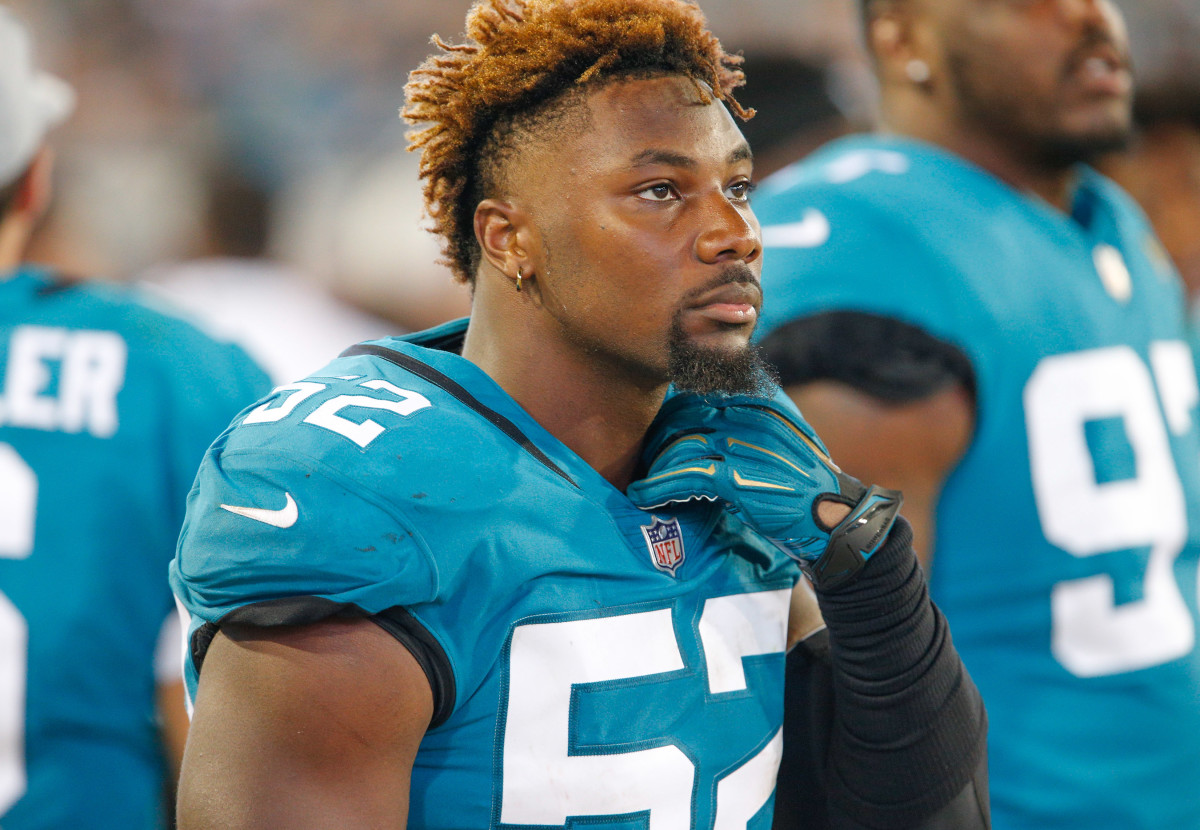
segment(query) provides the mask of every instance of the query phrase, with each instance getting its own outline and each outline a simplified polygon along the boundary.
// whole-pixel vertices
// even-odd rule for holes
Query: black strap
[[[366,355],[380,358],[438,386],[494,425],[541,463],[573,486],[579,486],[507,418],[485,406],[453,379],[422,362],[394,350],[368,343],[353,346],[343,352],[342,357]]]

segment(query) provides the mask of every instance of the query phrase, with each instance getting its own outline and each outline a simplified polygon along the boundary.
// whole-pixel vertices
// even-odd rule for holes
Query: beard
[[[689,340],[683,328],[681,319],[678,313],[672,322],[668,340],[668,372],[670,381],[678,390],[702,394],[740,394],[771,398],[778,384],[777,375],[764,359],[761,351],[756,345],[748,344],[745,348],[733,350],[704,348]]]
[[[948,68],[963,112],[971,122],[984,127],[988,132],[1005,137],[1011,145],[1022,148],[1023,155],[1045,170],[1065,170],[1079,163],[1089,163],[1106,154],[1127,148],[1132,136],[1132,119],[1096,125],[1088,129],[1071,129],[1055,124],[1056,106],[1047,104],[1040,113],[1016,89],[997,85],[996,78],[1005,74],[995,67],[972,59],[969,53],[960,47],[949,51]]]

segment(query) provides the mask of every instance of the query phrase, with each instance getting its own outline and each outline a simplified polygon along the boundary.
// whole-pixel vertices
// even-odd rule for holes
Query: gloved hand
[[[649,430],[642,457],[648,474],[628,487],[627,494],[636,505],[647,510],[696,499],[717,501],[806,568],[818,587],[830,591],[852,580],[872,554],[882,547],[900,509],[901,493],[863,484],[838,469],[791,401],[781,390],[774,399],[746,396],[679,394],[669,397]],[[832,527],[823,522],[817,508],[823,502],[842,503],[851,510]]]

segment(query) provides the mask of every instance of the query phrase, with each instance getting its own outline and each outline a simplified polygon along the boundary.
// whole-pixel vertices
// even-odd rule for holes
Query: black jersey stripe
[[[285,626],[309,625],[335,618],[365,618],[379,626],[401,643],[415,658],[428,678],[434,702],[434,711],[430,729],[440,725],[452,714],[456,700],[456,683],[449,659],[438,640],[402,606],[395,606],[372,616],[356,604],[339,602],[323,597],[308,595],[255,602],[235,609],[222,617],[218,623],[206,622],[193,633],[190,640],[190,654],[197,673],[201,671],[208,650],[221,625],[251,625],[262,628]]]
[[[508,419],[483,404],[458,383],[444,374],[422,362],[394,350],[377,345],[364,343],[350,347],[342,353],[342,357],[366,355],[377,357],[404,369],[441,388],[494,425],[536,459],[573,486],[578,487],[576,483]]]

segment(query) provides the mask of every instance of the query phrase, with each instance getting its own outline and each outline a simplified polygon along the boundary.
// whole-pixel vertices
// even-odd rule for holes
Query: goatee
[[[683,330],[681,319],[676,318],[672,323],[668,344],[669,374],[671,383],[679,390],[703,394],[740,394],[771,397],[778,385],[778,379],[773,370],[765,361],[759,348],[749,344],[744,348],[735,350],[702,348],[691,341]]]

